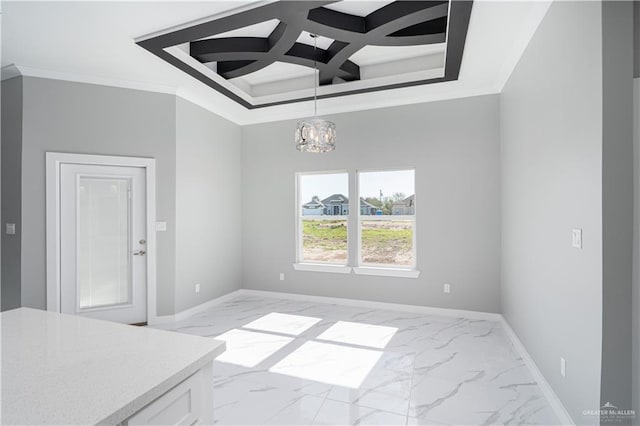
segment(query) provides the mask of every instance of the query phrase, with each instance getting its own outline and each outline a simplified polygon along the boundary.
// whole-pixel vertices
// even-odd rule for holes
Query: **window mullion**
[[[348,230],[348,266],[357,266],[358,262],[359,240],[358,214],[359,212],[359,196],[357,180],[357,171],[349,170],[349,190],[350,194],[349,201]]]

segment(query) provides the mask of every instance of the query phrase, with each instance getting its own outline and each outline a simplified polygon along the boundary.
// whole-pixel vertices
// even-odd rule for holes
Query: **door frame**
[[[62,164],[75,164],[138,167],[145,169],[146,181],[146,215],[147,247],[146,265],[147,269],[147,283],[146,287],[147,299],[147,323],[151,324],[157,321],[156,290],[157,279],[156,262],[156,194],[155,159],[151,158],[119,156],[111,156],[53,152],[46,152],[46,301],[47,311],[60,312],[61,307],[60,226],[60,173]]]

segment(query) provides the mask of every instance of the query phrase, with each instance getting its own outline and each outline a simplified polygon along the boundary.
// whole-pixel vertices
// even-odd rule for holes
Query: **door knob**
[[[133,255],[136,256],[142,256],[146,254],[146,251],[144,250],[140,250],[136,252],[133,252]]]

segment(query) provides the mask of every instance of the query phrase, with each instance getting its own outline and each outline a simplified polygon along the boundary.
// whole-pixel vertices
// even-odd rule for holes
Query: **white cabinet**
[[[124,422],[126,426],[143,425],[180,425],[213,424],[213,389],[212,362],[201,369],[139,411]]]

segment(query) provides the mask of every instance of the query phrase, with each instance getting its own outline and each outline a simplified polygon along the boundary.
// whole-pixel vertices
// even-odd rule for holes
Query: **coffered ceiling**
[[[179,69],[249,109],[265,107],[308,100],[313,96],[316,83],[320,85],[319,99],[450,81],[458,79],[473,2],[469,0],[405,1],[334,1],[281,1],[258,5],[223,16],[203,20],[139,39],[138,44]]]
[[[2,57],[3,79],[19,73],[24,75],[171,93],[176,94],[239,124],[244,124],[304,117],[313,114],[314,58],[319,68],[318,111],[320,115],[494,93],[499,93],[547,10],[550,2],[477,0],[470,2],[451,0],[393,2],[381,0],[307,1],[289,2],[268,0],[258,2],[236,1],[116,1],[2,1]],[[318,34],[316,54],[310,33]]]

